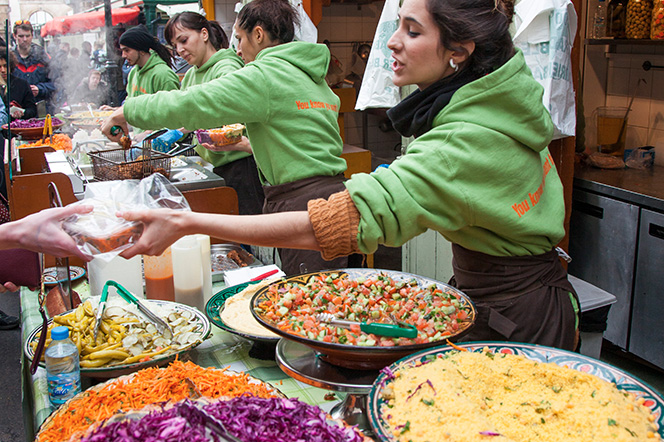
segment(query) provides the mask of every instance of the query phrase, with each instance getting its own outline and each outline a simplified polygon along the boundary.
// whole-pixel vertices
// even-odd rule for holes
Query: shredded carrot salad
[[[203,368],[193,363],[176,360],[166,368],[149,368],[138,371],[129,380],[110,383],[99,390],[89,389],[62,406],[48,423],[38,434],[37,442],[60,442],[69,440],[72,435],[85,430],[92,424],[108,418],[118,412],[141,408],[147,405],[167,401],[178,401],[191,396],[191,389],[185,379],[190,378],[204,397],[215,398],[223,396],[232,397],[248,394],[263,398],[275,397],[276,393],[263,383],[251,382],[251,377],[243,373],[235,374],[224,374],[225,369]]]
[[[72,151],[72,141],[70,137],[65,134],[53,134],[52,139],[47,137],[44,141],[40,140],[31,143],[18,146],[20,148],[33,147],[46,146],[50,146],[57,150],[62,150],[68,152]]]

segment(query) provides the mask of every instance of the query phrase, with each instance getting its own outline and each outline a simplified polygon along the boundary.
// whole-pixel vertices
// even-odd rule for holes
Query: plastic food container
[[[241,124],[234,124],[232,125],[228,125],[221,128],[205,130],[196,130],[196,136],[200,144],[212,144],[216,146],[222,146],[239,142],[241,139],[245,126]]]

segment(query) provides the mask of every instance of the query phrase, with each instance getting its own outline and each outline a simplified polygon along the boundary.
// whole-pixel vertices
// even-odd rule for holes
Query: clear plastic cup
[[[625,140],[627,129],[627,120],[626,118],[628,109],[625,107],[611,107],[605,106],[596,108],[597,143],[599,152],[614,155],[622,158],[625,150]]]

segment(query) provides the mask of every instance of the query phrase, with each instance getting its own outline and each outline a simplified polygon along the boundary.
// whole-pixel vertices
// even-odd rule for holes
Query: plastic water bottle
[[[606,38],[607,34],[606,17],[607,19],[606,11],[606,7],[605,0],[599,0],[598,4],[594,12],[593,18],[592,29],[592,39],[599,39]]]
[[[53,406],[57,407],[71,398],[81,391],[79,359],[78,349],[75,345],[69,338],[69,328],[62,326],[52,328],[51,334],[52,341],[46,350],[45,355],[45,362],[47,374],[48,392],[50,401]]]

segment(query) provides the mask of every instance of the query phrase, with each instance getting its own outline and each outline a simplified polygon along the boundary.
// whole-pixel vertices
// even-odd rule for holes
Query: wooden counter
[[[359,147],[347,144],[344,143],[341,157],[347,162],[347,169],[344,174],[346,178],[348,178],[355,173],[370,173],[372,170],[372,166],[371,162],[372,158],[370,151]]]

